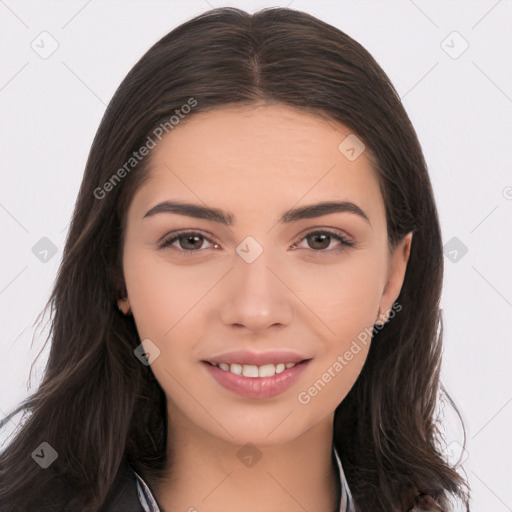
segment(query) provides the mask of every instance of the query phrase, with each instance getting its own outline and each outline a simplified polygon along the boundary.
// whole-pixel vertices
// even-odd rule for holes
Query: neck
[[[169,427],[168,444],[168,461],[164,477],[157,482],[149,483],[162,512],[174,510],[209,512],[238,512],[242,509],[246,512],[273,512],[280,509],[289,512],[321,512],[339,510],[337,468],[332,459],[332,436],[333,416],[329,416],[300,436],[284,444],[272,446],[236,445],[227,441],[188,429]]]

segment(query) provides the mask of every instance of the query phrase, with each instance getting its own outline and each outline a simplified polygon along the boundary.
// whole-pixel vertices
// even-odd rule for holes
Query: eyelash
[[[168,238],[159,243],[159,249],[170,249],[184,256],[190,256],[196,253],[202,252],[206,249],[186,250],[172,246],[172,244],[181,238],[186,236],[190,237],[194,236],[198,236],[207,241],[216,244],[212,240],[201,233],[194,231],[182,231],[174,233]],[[317,250],[308,248],[315,253],[326,254],[338,254],[344,251],[348,248],[353,248],[356,244],[338,233],[327,230],[314,230],[305,234],[299,241],[294,243],[294,245],[313,235],[326,234],[342,243],[337,249],[319,249]]]

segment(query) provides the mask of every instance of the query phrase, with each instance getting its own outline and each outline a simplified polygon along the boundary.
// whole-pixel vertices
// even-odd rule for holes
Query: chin
[[[241,411],[240,407],[233,407],[233,412],[222,416],[225,420],[221,421],[219,417],[215,418],[222,426],[215,421],[209,421],[208,424],[198,425],[202,429],[207,431],[212,435],[234,445],[244,445],[248,443],[261,447],[272,447],[285,444],[298,438],[314,426],[314,422],[306,418],[300,419],[298,416],[299,408],[294,404],[288,407],[284,404],[276,408],[280,412],[270,411],[263,413],[263,405],[255,406],[252,412]]]

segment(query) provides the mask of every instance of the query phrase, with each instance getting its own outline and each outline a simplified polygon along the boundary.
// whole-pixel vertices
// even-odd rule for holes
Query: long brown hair
[[[55,285],[45,309],[51,307],[51,351],[40,387],[7,417],[23,411],[27,419],[0,456],[0,503],[3,511],[44,510],[45,497],[51,492],[54,502],[49,509],[58,511],[59,489],[69,491],[74,500],[66,505],[77,512],[100,508],[123,462],[145,474],[159,476],[165,462],[167,425],[165,395],[148,366],[142,365],[132,352],[140,343],[134,320],[119,313],[116,300],[125,294],[121,262],[127,207],[145,177],[149,156],[136,162],[129,160],[165,122],[184,106],[193,104],[182,123],[196,113],[222,106],[277,102],[345,124],[362,140],[373,159],[385,203],[390,247],[412,230],[414,234],[406,275],[398,300],[402,310],[373,336],[368,358],[356,383],[335,412],[334,439],[358,512],[407,511],[423,494],[447,511],[452,499],[460,499],[469,511],[467,483],[443,457],[440,426],[436,414],[441,387],[442,322],[439,307],[443,275],[443,252],[438,216],[426,164],[417,136],[391,82],[370,54],[358,43],[338,29],[303,12],[285,8],[268,8],[251,15],[236,8],[218,8],[199,15],[171,31],[147,51],[124,79],[107,108],[90,151]],[[59,455],[45,471],[29,455],[42,442],[48,442]]]

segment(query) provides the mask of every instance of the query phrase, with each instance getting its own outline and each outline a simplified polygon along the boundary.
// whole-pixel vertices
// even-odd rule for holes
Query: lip
[[[311,359],[312,358],[290,350],[274,350],[262,352],[256,352],[245,350],[236,350],[217,356],[205,360],[205,362],[209,362],[217,364],[221,363],[232,364],[251,364],[260,366],[265,364],[294,363],[299,363],[303,361]]]
[[[223,370],[205,361],[202,362],[206,369],[221,386],[241,396],[249,398],[262,399],[274,397],[282,393],[288,389],[294,384],[310,362],[310,360],[304,360],[301,362],[297,362],[294,367],[286,369],[282,372],[271,377],[246,377]],[[290,359],[285,362],[293,362]],[[285,361],[281,358],[280,362]]]

